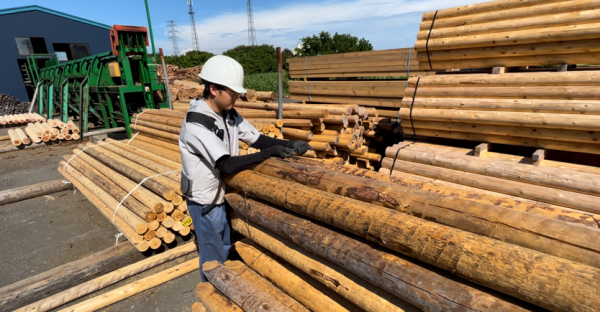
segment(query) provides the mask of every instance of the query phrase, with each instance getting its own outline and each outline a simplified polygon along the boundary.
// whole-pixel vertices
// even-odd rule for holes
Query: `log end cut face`
[[[392,208],[396,208],[400,205],[393,197],[388,194],[378,191],[371,187],[365,186],[358,186],[356,187],[350,187],[346,189],[346,191],[349,197],[362,201],[370,203],[380,203],[387,207]]]

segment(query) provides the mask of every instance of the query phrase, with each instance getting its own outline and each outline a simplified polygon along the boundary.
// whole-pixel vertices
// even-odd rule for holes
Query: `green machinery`
[[[65,122],[72,116],[78,120],[82,133],[88,133],[88,122],[103,126],[108,129],[124,126],[129,137],[131,137],[130,120],[133,114],[139,112],[144,108],[169,108],[164,87],[157,79],[155,60],[147,52],[148,40],[146,27],[114,25],[110,30],[112,50],[84,58],[60,63],[54,55],[34,55],[27,58],[27,68],[30,79],[37,86],[39,110],[39,114],[51,118],[58,118]],[[46,60],[41,67],[40,60]]]

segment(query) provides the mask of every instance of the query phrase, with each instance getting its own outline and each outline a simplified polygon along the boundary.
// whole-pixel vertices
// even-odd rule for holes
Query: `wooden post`
[[[142,149],[117,141],[107,138],[106,142],[113,144],[121,149],[142,157],[169,168],[173,170],[181,170],[181,164],[163,157],[157,155]],[[140,134],[136,139],[143,137]]]
[[[293,298],[264,278],[240,261],[228,261],[223,264],[236,273],[236,275],[246,280],[260,290],[270,295],[290,310],[298,312],[309,312],[309,310]]]
[[[59,311],[60,312],[70,312],[74,311],[83,312],[90,312],[98,310],[132,296],[141,292],[159,285],[199,269],[199,262],[197,258],[190,260],[162,271],[129,284],[92,298]]]
[[[202,270],[207,278],[213,285],[234,302],[240,306],[245,311],[274,311],[289,312],[291,311],[270,295],[260,290],[243,278],[235,278],[236,274],[231,270],[216,261],[211,261],[203,264]]]
[[[241,308],[224,295],[212,285],[207,282],[205,283],[200,283],[197,285],[196,292],[197,295],[208,312],[244,312]]]
[[[538,149],[532,154],[533,165],[538,166],[540,166],[543,161],[544,161],[547,154],[547,150],[545,149]]]
[[[243,171],[235,175],[225,178],[228,185],[242,191],[248,192],[259,198],[352,233],[385,247],[451,272],[459,271],[462,276],[475,282],[543,307],[555,309],[571,309],[577,306],[583,310],[600,303],[600,297],[592,301],[588,301],[600,286],[600,269],[552,256],[536,251],[410,216],[397,211],[328,193],[299,184],[292,183],[250,171]],[[547,289],[541,286],[559,278],[568,287]],[[513,267],[515,263],[524,263],[529,269]],[[529,284],[521,284],[522,279],[533,281]],[[567,304],[562,298],[571,298]],[[512,287],[515,283],[520,284],[519,288]],[[508,263],[501,259],[512,259]],[[458,264],[455,259],[461,259]],[[482,259],[481,254],[487,255]]]
[[[15,312],[41,312],[48,311],[103,288],[116,283],[129,277],[152,268],[169,261],[196,251],[197,249],[193,243],[189,243],[184,245],[164,252],[145,259],[125,267],[109,272],[106,274],[80,284],[76,284],[72,287],[51,296],[46,296],[42,299],[38,301],[23,307]],[[129,246],[128,250],[134,250],[129,243],[121,243],[118,248],[125,249],[123,246]],[[105,255],[97,253],[92,255],[101,259],[111,259]],[[110,256],[117,257],[111,249],[117,248],[110,248],[102,252],[110,252]],[[90,257],[83,259],[93,263],[98,260]],[[140,254],[136,249],[135,253]],[[81,282],[81,280],[76,281]]]
[[[2,191],[0,193],[0,205],[3,205],[24,200],[58,192],[64,190],[71,189],[73,186],[69,183],[65,183],[63,179],[54,180],[40,183],[13,189]]]
[[[444,274],[440,274],[419,262],[401,258],[369,244],[312,222],[282,210],[273,205],[260,202],[251,198],[244,198],[241,194],[230,193],[225,196],[227,201],[240,216],[231,220],[251,221],[296,244],[310,253],[320,256],[353,273],[368,282],[387,291],[425,311],[483,311],[494,305],[498,311],[528,311],[501,298],[498,293],[488,289],[479,289],[471,286],[463,280]],[[244,223],[237,221],[233,225],[244,233]],[[250,224],[250,238],[254,233],[254,226]]]

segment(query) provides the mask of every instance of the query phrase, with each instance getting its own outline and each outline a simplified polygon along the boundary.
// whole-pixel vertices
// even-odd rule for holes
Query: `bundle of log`
[[[165,142],[138,136],[135,141],[117,141],[108,139],[98,144],[88,143],[73,150],[73,155],[65,155],[58,169],[118,230],[139,250],[158,249],[163,242],[168,244],[174,241],[176,235],[187,236],[193,228],[185,200],[181,196],[180,184],[181,174],[181,159],[176,144],[177,152],[164,148]]]
[[[406,134],[508,144],[577,152],[600,154],[597,131],[600,127],[598,81],[600,77],[600,72],[592,71],[575,72],[524,73],[453,75],[445,75],[411,78],[400,111],[401,124]]]
[[[20,114],[28,112],[30,107],[31,102],[21,102],[16,98],[12,96],[5,94],[0,94],[0,116],[9,115]]]
[[[388,80],[378,81],[362,80],[343,81],[336,80],[332,81],[289,81],[290,98],[294,100],[327,103],[353,105],[360,105],[378,107],[400,107],[405,92],[406,84],[406,80]]]
[[[579,1],[567,0],[545,1],[524,1],[499,0],[434,11],[424,13],[415,45],[420,70],[439,70],[455,68],[473,68],[507,66],[549,65],[558,64],[598,64],[600,60],[597,53],[600,47],[598,40],[600,36],[597,30],[599,13],[597,1]]]
[[[253,241],[237,242],[236,249],[248,267],[283,290],[295,300],[311,310],[311,300],[302,300],[308,289],[296,281],[300,278],[309,283],[317,281],[350,301],[354,306],[335,300],[341,309],[319,303],[327,311],[349,311],[357,308],[366,311],[407,311],[417,309],[429,311],[530,311],[542,308],[554,311],[583,311],[593,309],[600,301],[598,294],[600,271],[598,215],[518,197],[410,175],[392,175],[331,164],[322,161],[297,158],[288,160],[271,159],[250,170],[226,177],[227,184],[240,192],[227,194],[226,199],[233,209],[232,224],[234,229]],[[234,286],[236,273],[210,263],[204,265],[204,272],[217,290],[197,292],[204,305],[212,293],[226,296],[242,309],[249,308],[240,296],[253,295],[255,288]],[[311,276],[286,277],[283,266],[294,268]]]
[[[372,76],[376,77],[387,76],[418,76],[430,74],[434,74],[436,72],[419,69],[419,64],[416,51],[411,48],[396,49],[360,52],[343,53],[330,55],[290,58],[287,61],[289,65],[289,71],[291,78],[318,78],[341,77],[367,77]]]
[[[4,119],[13,121],[13,123],[18,120],[18,123],[27,123],[26,128],[16,128],[8,130],[9,137],[13,145],[18,147],[22,145],[28,145],[32,143],[44,143],[61,141],[80,140],[80,130],[71,119],[66,123],[65,123],[57,119],[52,119],[48,120],[36,114],[30,114],[29,118],[24,117],[28,114],[22,114],[20,115],[14,115]],[[2,121],[2,117],[0,117],[0,122]]]
[[[179,68],[178,66],[174,65],[167,64],[166,67],[167,71],[167,75],[165,75],[163,70],[162,66],[159,65],[157,73],[162,82],[165,83],[165,76],[169,78],[169,84],[172,84],[175,80],[193,81],[195,82],[199,80],[199,74],[203,66],[201,65],[189,68]]]

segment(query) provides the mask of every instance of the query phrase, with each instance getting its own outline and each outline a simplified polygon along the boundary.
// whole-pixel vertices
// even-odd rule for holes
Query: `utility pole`
[[[256,38],[254,20],[252,11],[251,0],[247,0],[248,23],[248,42],[249,46],[254,46],[258,43]]]
[[[172,35],[168,38],[172,40],[173,48],[173,55],[176,56],[180,55],[178,44],[179,37],[177,35],[178,31],[176,29],[177,25],[174,24],[175,20],[171,20],[166,22],[171,23],[167,26],[169,29],[168,33]]]
[[[195,24],[194,14],[195,14],[193,10],[193,0],[189,0],[187,1],[189,8],[190,22],[191,26],[192,44],[192,49],[195,51],[200,51],[200,48],[197,34]]]

